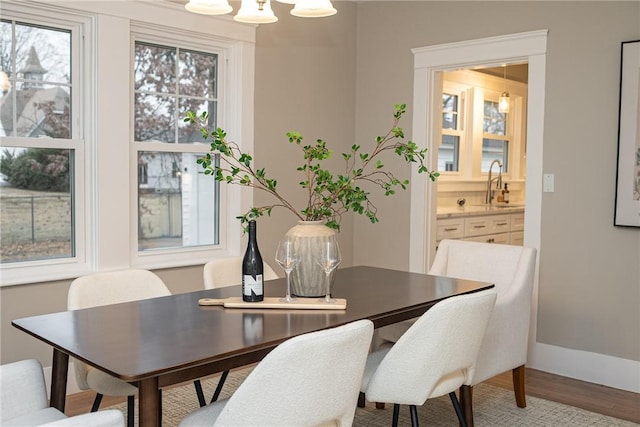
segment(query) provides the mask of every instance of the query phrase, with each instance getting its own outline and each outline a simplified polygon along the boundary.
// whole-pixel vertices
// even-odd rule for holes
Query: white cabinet
[[[464,216],[437,220],[437,226],[436,247],[441,239],[458,239],[481,242],[519,245],[523,245],[524,229],[524,213],[505,214],[495,214],[471,216]]]

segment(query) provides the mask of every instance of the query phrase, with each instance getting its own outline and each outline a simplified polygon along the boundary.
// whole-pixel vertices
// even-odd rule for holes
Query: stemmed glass
[[[331,298],[330,291],[330,274],[337,268],[341,261],[341,256],[337,238],[331,236],[323,245],[322,249],[316,262],[322,268],[325,273],[326,279],[326,290],[325,297],[319,300],[328,303],[335,303],[336,300]]]
[[[276,253],[275,260],[285,272],[286,276],[287,287],[286,296],[280,299],[281,302],[291,302],[296,300],[291,297],[290,289],[291,291],[290,282],[290,274],[300,261],[299,255],[295,249],[293,239],[285,238],[279,241]]]

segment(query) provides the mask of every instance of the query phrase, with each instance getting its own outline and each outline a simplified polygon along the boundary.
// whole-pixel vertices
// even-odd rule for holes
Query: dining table
[[[362,319],[370,319],[376,328],[418,317],[439,301],[454,296],[492,288],[494,284],[367,266],[356,266],[337,269],[331,296],[346,299],[346,309],[229,308],[198,304],[201,298],[225,298],[241,296],[240,286],[203,290],[125,303],[32,316],[13,320],[13,326],[50,345],[53,351],[50,405],[64,412],[69,358],[76,359],[138,387],[139,426],[161,426],[161,389],[169,386],[258,362],[279,344],[295,336],[338,326]],[[281,278],[264,282],[265,296],[284,296],[286,287],[285,280]]]

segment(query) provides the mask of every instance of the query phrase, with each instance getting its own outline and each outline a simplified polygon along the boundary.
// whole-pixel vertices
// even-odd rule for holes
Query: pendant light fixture
[[[504,75],[503,79],[504,87],[503,85],[504,90],[499,98],[498,109],[500,113],[509,113],[510,103],[509,94],[506,89],[506,64],[504,67]]]
[[[185,7],[188,11],[201,14],[214,15],[221,15],[229,13],[234,9],[229,5],[228,0],[189,0]]]
[[[290,12],[293,16],[304,17],[325,17],[333,15],[337,13],[337,11],[333,6],[330,0],[297,0],[294,7]]]
[[[278,21],[271,7],[271,0],[242,0],[240,9],[234,19],[240,22],[257,24],[272,23]],[[311,18],[331,16],[337,13],[330,0],[277,0],[277,2],[295,5],[290,13],[294,16]],[[188,11],[201,14],[216,15],[222,15],[232,12],[233,8],[229,5],[228,0],[189,0],[185,7]]]
[[[272,10],[270,0],[242,0],[240,9],[234,19],[234,20],[239,22],[259,24],[276,22],[278,19]]]

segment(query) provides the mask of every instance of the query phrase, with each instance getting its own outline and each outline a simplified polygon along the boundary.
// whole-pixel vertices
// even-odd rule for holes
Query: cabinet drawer
[[[465,237],[469,237],[506,232],[510,232],[510,215],[492,215],[490,216],[483,216],[467,218],[465,220],[465,229],[464,233]]]
[[[479,242],[486,243],[510,244],[510,233],[501,233],[497,234],[492,234],[474,237],[466,238],[462,240],[469,241]]]
[[[522,214],[512,214],[511,217],[511,231],[523,231],[524,229],[524,213],[520,213]]]
[[[457,218],[455,219],[451,219],[437,220],[436,224],[437,228],[437,240],[448,239],[456,239],[464,237],[464,220],[461,218]]]

